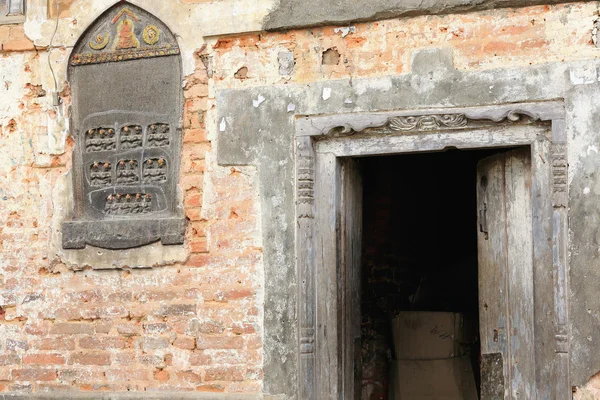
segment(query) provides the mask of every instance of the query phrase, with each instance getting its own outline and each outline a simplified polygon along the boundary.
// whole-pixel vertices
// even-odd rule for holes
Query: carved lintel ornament
[[[394,131],[403,131],[422,130],[426,131],[435,130],[443,127],[448,128],[458,128],[466,126],[468,124],[468,120],[464,114],[445,114],[443,115],[433,115],[411,116],[402,116],[390,118],[388,122],[389,128]]]
[[[315,137],[323,136],[332,137],[350,136],[359,132],[367,134],[372,133],[380,134],[385,133],[416,133],[423,131],[447,130],[448,131],[515,123],[525,124],[530,123],[548,123],[564,116],[564,105],[558,101],[539,103],[521,103],[517,105],[509,104],[471,108],[426,109],[415,112],[397,111],[384,111],[369,113],[358,113],[310,116],[303,116],[298,118],[296,135],[300,137],[308,136]]]

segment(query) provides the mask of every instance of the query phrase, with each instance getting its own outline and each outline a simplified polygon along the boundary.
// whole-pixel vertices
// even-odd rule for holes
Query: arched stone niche
[[[184,239],[185,221],[177,190],[181,152],[182,91],[180,51],[175,37],[166,25],[147,12],[129,3],[120,2],[100,16],[86,31],[75,46],[69,61],[69,79],[73,95],[71,131],[76,143],[73,156],[74,210],[72,220],[63,223],[63,249],[82,249],[88,244],[109,249],[123,249],[141,246],[160,240],[164,244],[182,244]]]

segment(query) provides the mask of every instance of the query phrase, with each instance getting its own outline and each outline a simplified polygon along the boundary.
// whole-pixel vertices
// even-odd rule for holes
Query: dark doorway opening
[[[363,168],[363,241],[361,309],[362,315],[361,352],[363,400],[388,400],[394,385],[395,352],[392,319],[402,312],[446,312],[460,314],[462,334],[460,354],[471,366],[475,390],[479,391],[479,313],[478,290],[476,172],[478,160],[508,149],[481,150],[452,150],[436,153],[367,157],[360,160]]]

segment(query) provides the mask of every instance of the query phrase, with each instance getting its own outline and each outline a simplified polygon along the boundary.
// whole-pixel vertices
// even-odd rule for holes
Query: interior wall
[[[463,313],[477,335],[478,303],[476,179],[476,166],[479,159],[498,152],[497,150],[462,151],[452,150],[447,152],[361,158],[364,176],[362,303],[362,330],[363,400],[387,399],[389,379],[389,361],[393,353],[391,318],[401,311],[442,311]],[[478,364],[478,349],[474,341],[473,350],[474,364]]]

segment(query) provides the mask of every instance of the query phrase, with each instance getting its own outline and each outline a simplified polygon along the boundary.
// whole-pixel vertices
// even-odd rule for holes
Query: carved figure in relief
[[[117,166],[116,174],[116,178],[117,184],[134,184],[140,181],[139,175],[138,160],[120,160]]]
[[[120,142],[120,149],[124,150],[142,147],[143,141],[143,134],[142,127],[138,125],[129,125],[125,126],[121,129]]]
[[[165,159],[161,158],[152,158],[144,161],[143,168],[143,178],[144,182],[149,183],[159,183],[167,181],[167,164]]]
[[[149,147],[157,147],[168,146],[170,143],[170,138],[169,136],[170,128],[168,124],[157,123],[149,126],[147,132],[147,142]]]
[[[154,45],[155,44],[159,41],[160,37],[160,33],[159,29],[155,26],[153,25],[149,25],[144,29],[143,34],[143,38],[146,44],[150,45]]]
[[[116,140],[115,133],[114,129],[110,128],[95,128],[87,130],[84,140],[86,152],[93,152],[102,151],[115,150],[116,146]]]
[[[140,193],[127,193],[123,194],[114,194],[108,196],[105,203],[104,212],[108,215],[124,215],[147,214],[152,212],[152,197],[150,194]]]
[[[115,40],[114,50],[135,49],[139,48],[140,44],[134,32],[134,23],[131,19],[127,18],[120,22],[117,28],[117,36]]]
[[[107,186],[111,184],[112,176],[111,167],[112,167],[111,163],[107,162],[94,162],[90,167],[90,184],[93,186]]]
[[[94,50],[101,50],[105,48],[108,44],[110,39],[110,35],[109,33],[105,33],[103,34],[99,33],[94,39],[94,41],[90,41],[88,46]]]

